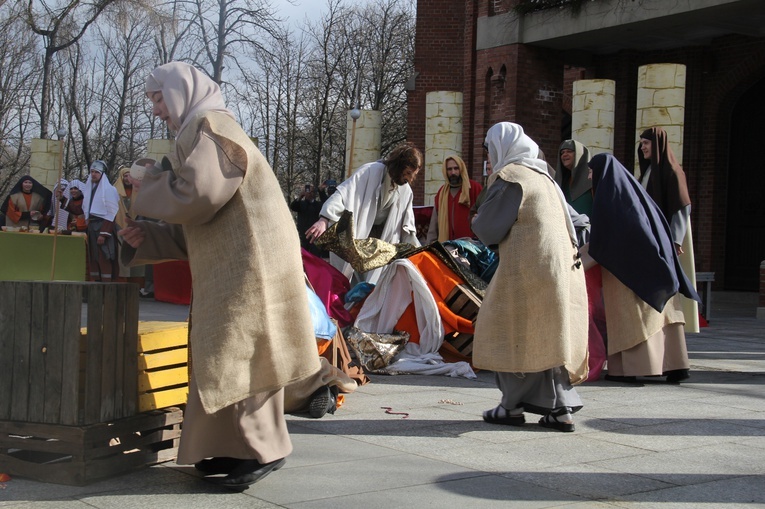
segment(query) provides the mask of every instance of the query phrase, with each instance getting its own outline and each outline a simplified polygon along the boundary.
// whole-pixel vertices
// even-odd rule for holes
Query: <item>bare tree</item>
[[[56,53],[71,46],[81,39],[90,25],[94,22],[107,6],[117,0],[97,0],[93,2],[87,2],[80,0],[71,0],[67,3],[56,5],[44,0],[29,0],[26,9],[26,21],[31,30],[36,34],[42,36],[44,49],[42,83],[40,106],[40,138],[47,138],[50,100],[50,80],[53,58]]]
[[[39,91],[40,79],[40,69],[35,55],[37,51],[35,37],[27,29],[22,17],[23,9],[19,9],[13,4],[0,5],[0,199],[3,198],[28,165],[29,149],[26,144],[30,131],[37,127],[37,113],[34,103],[34,97]]]
[[[207,71],[211,78],[220,85],[224,82],[223,73],[228,61],[237,59],[236,55],[249,50],[251,55],[253,46],[262,51],[266,49],[263,43],[264,38],[279,38],[278,21],[268,0],[188,0],[186,5],[188,17],[194,27],[193,34],[200,46],[199,53],[194,59],[194,63]]]

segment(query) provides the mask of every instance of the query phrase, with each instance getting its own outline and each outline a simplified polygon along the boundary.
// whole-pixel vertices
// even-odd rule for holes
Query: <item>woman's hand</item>
[[[140,247],[144,241],[146,235],[143,229],[138,222],[134,221],[130,218],[126,218],[127,226],[119,231],[119,234],[131,247],[136,248]]]
[[[328,219],[321,217],[318,221],[311,226],[305,233],[307,239],[312,243],[325,232],[327,228],[329,223]]]
[[[681,245],[676,243],[675,245],[676,251],[676,252],[678,256],[684,254],[684,251]]]

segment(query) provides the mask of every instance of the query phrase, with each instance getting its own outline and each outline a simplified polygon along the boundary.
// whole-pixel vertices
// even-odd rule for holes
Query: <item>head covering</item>
[[[522,127],[518,124],[507,122],[501,122],[491,127],[487,132],[485,143],[493,169],[496,175],[501,169],[510,164],[520,164],[547,177],[555,188],[557,192],[567,219],[567,225],[572,242],[577,243],[577,236],[568,210],[568,206],[560,188],[549,174],[547,162],[538,158],[539,149],[537,144],[525,134]]]
[[[95,170],[102,174],[106,172],[107,168],[107,164],[102,160],[95,160],[90,166],[89,170],[91,171]]]
[[[126,166],[122,166],[119,170],[114,186],[118,193],[122,197],[126,197],[127,195],[123,181],[124,174],[130,172],[131,168]]]
[[[590,191],[592,185],[588,177],[589,169],[587,164],[590,159],[589,149],[578,141],[570,139],[564,141],[559,148],[557,165],[555,175],[556,182],[561,188],[565,188],[564,183],[568,185],[570,201],[575,200],[585,193]],[[560,160],[560,153],[565,149],[574,151],[574,165],[572,170],[567,169]]]
[[[83,195],[83,209],[86,220],[92,215],[114,222],[119,206],[119,195],[117,191],[109,181],[106,172],[106,164],[102,161],[94,161],[91,165],[91,170],[95,170],[100,172],[102,176],[94,190],[93,185],[92,176],[89,175],[86,183],[82,189]]]
[[[438,241],[443,242],[449,239],[449,211],[448,207],[449,195],[449,180],[446,167],[448,159],[454,160],[459,167],[461,180],[461,188],[459,194],[458,203],[470,208],[470,181],[465,163],[463,159],[455,154],[446,156],[442,164],[442,172],[447,185],[442,188],[438,205]]]
[[[68,188],[68,192],[69,190],[71,195],[71,189],[76,188],[82,191],[84,184],[83,182],[77,179],[73,179],[73,180],[69,182]]]
[[[591,159],[588,166],[593,169],[592,182],[594,195],[589,252],[590,256],[615,276],[645,302],[658,311],[662,311],[667,301],[678,291],[689,298],[699,300],[695,290],[681,268],[667,221],[656,204],[629,171],[610,154],[598,154]]]
[[[178,137],[196,114],[207,111],[218,111],[226,114],[234,118],[233,113],[227,109],[219,85],[203,73],[191,65],[180,62],[170,62],[154,69],[146,80],[146,93],[149,97],[156,92],[161,92],[169,113],[171,129],[175,130]]]
[[[44,214],[49,210],[50,207],[52,192],[29,175],[26,175],[21,177],[11,189],[6,198],[0,206],[0,212],[6,215],[10,196],[23,192],[22,184],[26,181],[31,181],[33,185],[31,192],[40,195],[43,199],[44,209],[40,211]]]
[[[640,138],[651,140],[651,158],[646,160],[639,146],[637,151],[640,170],[639,180],[641,180],[650,167],[650,174],[646,189],[669,221],[677,211],[684,208],[691,203],[684,171],[676,159],[668,143],[667,134],[665,130],[659,127],[652,127],[641,133]]]

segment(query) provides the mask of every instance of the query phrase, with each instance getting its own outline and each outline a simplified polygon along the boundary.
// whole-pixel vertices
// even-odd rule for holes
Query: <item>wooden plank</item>
[[[181,347],[172,350],[162,351],[155,353],[150,352],[143,354],[139,354],[137,360],[137,367],[140,372],[148,369],[153,369],[161,367],[185,364],[188,362],[188,347]]]
[[[84,437],[84,430],[80,427],[34,423],[10,421],[0,421],[0,443],[3,443],[7,435],[32,436],[50,439],[72,441],[82,441]]]
[[[48,423],[60,423],[63,358],[63,347],[64,341],[63,332],[64,314],[65,310],[64,303],[66,286],[62,284],[51,284],[47,286],[45,337],[44,345],[46,361],[44,375],[45,380],[43,417],[41,422]]]
[[[14,420],[26,421],[28,416],[29,378],[29,360],[31,317],[34,311],[32,307],[31,282],[18,282],[16,289],[16,312],[14,324],[14,343],[13,352],[12,383],[10,387],[12,395],[10,418]]]
[[[27,420],[31,422],[44,422],[44,418],[47,352],[45,345],[46,338],[47,294],[49,283],[37,282],[31,284],[32,298],[32,312],[30,325],[29,392]]]
[[[123,411],[123,407],[125,368],[125,286],[124,284],[114,284],[116,300],[114,309],[115,327],[115,343],[113,361],[113,388],[112,392],[113,396],[113,407],[112,415],[108,419],[127,417]],[[134,355],[132,350],[129,355]],[[110,309],[107,304],[106,309]]]
[[[84,410],[80,416],[81,424],[92,424],[100,421],[102,365],[103,349],[102,343],[104,304],[104,283],[92,283],[87,286],[87,322],[86,355],[84,394]]]
[[[126,286],[125,302],[124,351],[125,351],[124,362],[123,395],[122,412],[125,417],[138,413],[137,364],[139,315],[139,305],[138,286],[134,284],[130,284]]]
[[[117,323],[117,317],[115,311],[117,307],[117,283],[103,283],[104,300],[103,307],[103,324],[101,340],[102,349],[100,390],[101,396],[99,419],[102,423],[115,419],[115,384],[116,358],[122,345],[122,333],[120,329],[123,325]]]
[[[139,411],[144,412],[152,410],[165,408],[178,405],[186,404],[188,396],[188,386],[179,388],[148,393],[141,394],[139,397]]]
[[[145,333],[140,334],[137,352],[146,352],[175,347],[184,346],[188,344],[188,325],[180,322],[175,327],[171,327],[165,330]]]
[[[81,312],[85,285],[81,283],[67,283],[62,285],[64,290],[64,297],[61,305],[64,310],[63,320],[61,323],[60,348],[62,352],[62,376],[60,396],[61,400],[59,420],[61,424],[70,425],[78,424],[80,411],[79,410],[80,405],[79,392],[82,385],[80,379],[81,368],[85,368],[80,361],[80,344]]]
[[[139,393],[143,393],[167,387],[175,386],[183,384],[188,384],[187,368],[183,366],[181,367],[164,369],[148,372],[142,372],[138,374],[138,385]]]
[[[16,299],[15,297],[17,282],[0,281],[0,325],[0,369],[0,388],[12,388],[12,373],[14,361],[13,354],[14,349],[15,315]],[[0,419],[5,420],[10,419],[11,402],[13,397],[13,390],[0,390]]]

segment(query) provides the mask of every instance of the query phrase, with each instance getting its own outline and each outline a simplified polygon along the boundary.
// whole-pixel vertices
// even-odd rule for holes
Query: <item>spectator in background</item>
[[[83,199],[83,209],[87,224],[89,260],[89,277],[91,281],[112,282],[119,274],[116,234],[118,230],[114,222],[119,209],[119,194],[106,175],[107,166],[104,161],[96,160],[91,164],[89,177],[84,186]]]
[[[470,226],[470,210],[476,204],[477,198],[483,189],[481,184],[469,178],[465,163],[459,156],[453,155],[446,158],[443,163],[443,175],[446,182],[438,191],[435,197],[435,208],[428,231],[426,243],[430,243],[437,240],[441,242],[467,237],[471,238],[475,237]]]
[[[12,188],[9,194],[0,207],[0,212],[5,215],[5,226],[39,230],[50,207],[52,193],[45,187],[30,176],[26,175],[20,178]]]
[[[322,183],[319,187],[319,197],[316,196],[316,187],[310,184],[305,184],[304,188],[299,196],[290,203],[290,209],[297,213],[297,229],[300,235],[301,246],[316,256],[322,256],[322,250],[316,246],[306,238],[305,234],[310,227],[319,219],[322,206],[327,197],[325,192],[326,184]]]

